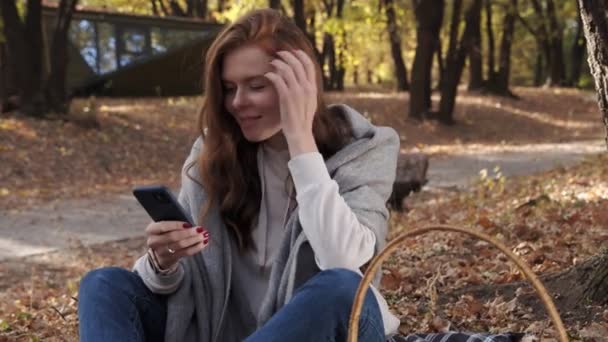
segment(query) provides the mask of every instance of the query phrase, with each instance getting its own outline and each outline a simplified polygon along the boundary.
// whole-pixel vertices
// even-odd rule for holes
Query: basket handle
[[[551,319],[558,332],[560,342],[569,342],[566,330],[556,308],[554,303],[543,284],[529,267],[526,262],[512,252],[503,244],[490,236],[486,234],[458,227],[443,225],[436,225],[419,228],[406,232],[389,242],[387,246],[374,258],[365,273],[359,285],[355,298],[351,312],[349,324],[348,342],[357,342],[358,336],[359,321],[365,294],[374,276],[384,260],[398,247],[408,238],[426,233],[432,231],[444,231],[464,233],[478,238],[487,242],[493,245],[503,252],[507,257],[517,265],[519,269],[532,284],[548,312]]]

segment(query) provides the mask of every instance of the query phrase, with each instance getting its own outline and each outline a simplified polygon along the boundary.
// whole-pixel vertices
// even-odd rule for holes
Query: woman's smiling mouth
[[[243,126],[248,126],[253,124],[258,120],[262,118],[261,114],[260,116],[254,116],[242,117],[238,118],[239,123]]]

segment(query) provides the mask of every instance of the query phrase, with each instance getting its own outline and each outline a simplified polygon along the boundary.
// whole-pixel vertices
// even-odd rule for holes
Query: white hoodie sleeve
[[[156,274],[151,265],[148,254],[146,253],[135,262],[133,269],[141,278],[148,289],[152,292],[158,294],[170,294],[176,291],[180,284],[184,276],[183,266],[179,263],[176,271],[166,275]]]
[[[318,267],[322,270],[333,268],[342,268],[357,270],[373,257],[376,241],[376,237],[372,230],[360,223],[356,216],[340,194],[338,184],[330,177],[321,153],[316,152],[299,155],[290,160],[288,164],[297,194],[296,198],[299,208],[299,218],[303,229],[313,249]]]

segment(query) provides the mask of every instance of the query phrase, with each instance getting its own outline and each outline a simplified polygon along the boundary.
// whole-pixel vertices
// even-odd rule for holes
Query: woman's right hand
[[[174,266],[178,262],[181,257],[193,255],[203,250],[209,243],[209,232],[202,227],[194,227],[193,229],[189,223],[174,221],[163,221],[150,223],[146,229],[147,245],[155,254],[160,267],[164,269],[168,269]]]

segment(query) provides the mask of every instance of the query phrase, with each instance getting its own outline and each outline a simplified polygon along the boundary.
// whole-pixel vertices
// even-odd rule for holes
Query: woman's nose
[[[242,107],[242,106],[247,104],[248,101],[245,92],[241,89],[237,89],[232,100],[232,103],[233,107],[237,108]]]

